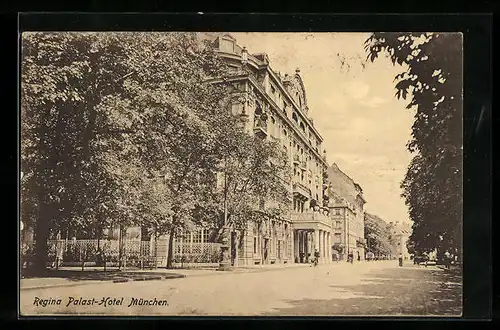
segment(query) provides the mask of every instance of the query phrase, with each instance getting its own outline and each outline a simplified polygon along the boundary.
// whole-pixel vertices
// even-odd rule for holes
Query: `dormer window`
[[[220,47],[223,52],[232,53],[234,53],[234,42],[230,39],[226,37],[225,37],[223,38],[222,38]]]

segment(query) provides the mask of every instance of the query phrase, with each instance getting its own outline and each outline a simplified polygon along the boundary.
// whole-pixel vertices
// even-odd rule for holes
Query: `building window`
[[[340,209],[336,209],[335,211],[336,213],[334,214],[339,215],[340,215]]]
[[[257,237],[254,237],[254,244],[253,253],[256,254],[257,252]]]
[[[335,233],[334,236],[335,241],[333,242],[337,243],[341,243],[341,234],[339,233]]]

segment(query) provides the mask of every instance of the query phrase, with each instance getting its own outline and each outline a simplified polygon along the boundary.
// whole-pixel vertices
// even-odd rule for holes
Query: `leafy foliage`
[[[377,216],[365,212],[364,218],[364,222],[365,236],[367,239],[368,246],[368,250],[372,252],[376,255],[389,255],[391,252],[391,242],[389,237],[389,233],[387,229],[387,224],[381,219]]]
[[[258,195],[271,198],[283,197],[282,188],[273,177],[282,174],[281,161],[270,164],[270,160],[279,158],[277,147],[249,136],[238,125],[238,119],[230,111],[229,92],[225,83],[208,83],[211,78],[226,76],[227,68],[208,43],[201,42],[194,33],[23,33],[22,45],[21,136],[22,169],[24,174],[22,185],[23,217],[36,224],[37,260],[40,268],[44,268],[47,251],[46,240],[50,234],[64,228],[100,236],[103,229],[113,223],[151,228],[156,234],[169,233],[171,240],[180,231],[202,225],[218,225],[222,206],[219,192],[216,188],[216,172],[223,169],[229,179],[229,204],[232,222],[244,223],[255,210],[251,205]]]
[[[412,138],[407,145],[409,151],[415,154],[401,185],[413,224],[413,230],[410,238],[412,249],[419,253],[440,249],[456,250],[461,254],[462,220],[462,70],[462,36],[458,33],[373,33],[366,42],[366,48],[369,60],[373,61],[382,53],[387,54],[393,63],[402,66],[402,72],[395,77],[396,97],[410,100],[407,108],[416,110],[414,123],[412,127]]]
[[[224,226],[224,216],[227,211],[227,225],[239,230],[246,230],[249,222],[260,222],[265,219],[284,217],[288,209],[290,193],[288,189],[288,184],[290,177],[290,171],[287,157],[276,142],[263,140],[255,136],[250,135],[242,130],[233,128],[231,132],[226,132],[224,144],[221,144],[222,160],[219,164],[217,178],[217,189],[213,190],[210,196],[203,200],[210,200],[212,203],[205,203],[202,212],[216,219],[215,228],[219,230]]]

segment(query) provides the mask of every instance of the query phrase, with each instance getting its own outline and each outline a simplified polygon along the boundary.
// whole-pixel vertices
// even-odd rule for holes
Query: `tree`
[[[45,270],[49,228],[69,227],[94,230],[98,236],[111,220],[126,224],[148,224],[160,231],[174,231],[186,226],[191,219],[190,215],[201,180],[210,177],[211,167],[218,162],[213,131],[223,120],[234,120],[223,109],[226,92],[222,83],[216,86],[205,82],[209,77],[222,75],[224,67],[207,45],[200,44],[195,35],[186,33],[39,33],[23,35],[22,97],[22,168],[27,174],[23,183],[23,213],[36,219],[37,269]],[[151,177],[163,176],[164,189],[151,187]]]
[[[410,100],[407,109],[415,109],[415,121],[412,128],[412,137],[407,146],[409,151],[415,154],[401,185],[403,191],[402,196],[406,199],[413,225],[411,237],[412,247],[419,253],[428,252],[437,248],[457,250],[461,254],[462,240],[462,83],[462,36],[458,33],[373,33],[366,42],[366,48],[369,60],[374,61],[381,52],[387,54],[393,63],[401,66],[403,71],[395,77],[396,97]]]
[[[202,217],[199,210],[206,200],[207,192],[214,186],[214,170],[221,160],[220,138],[235,128],[236,119],[229,110],[228,103],[229,94],[225,84],[213,84],[208,81],[212,78],[225,76],[226,68],[224,63],[211,48],[209,44],[201,42],[194,33],[145,33],[139,35],[135,34],[131,41],[140,40],[135,47],[131,47],[130,67],[136,66],[136,73],[126,86],[130,101],[119,107],[120,118],[125,118],[123,129],[130,131],[130,137],[136,147],[136,154],[140,168],[152,178],[162,176],[165,192],[163,196],[154,191],[145,194],[138,200],[141,212],[148,215],[143,217],[142,223],[154,227],[156,233],[169,234],[169,252],[167,260],[167,267],[171,267],[173,258],[173,242],[176,235],[185,230],[189,230],[202,224],[206,217]],[[153,202],[164,203],[165,207],[160,208]]]
[[[50,232],[73,226],[82,227],[91,223],[98,224],[98,231],[104,225],[95,219],[109,219],[113,209],[116,186],[99,157],[108,139],[113,137],[113,132],[104,130],[98,117],[98,107],[107,96],[123,92],[122,77],[127,74],[127,68],[124,64],[123,48],[113,35],[99,36],[92,33],[23,33],[22,41],[21,92],[21,166],[27,177],[22,186],[23,215],[36,220],[36,252],[35,267],[37,271],[45,271],[47,254],[47,242]]]
[[[245,231],[250,223],[259,223],[265,219],[278,218],[284,217],[289,207],[290,201],[290,193],[288,187],[290,176],[289,160],[277,142],[263,140],[259,137],[248,134],[242,130],[234,130],[230,133],[226,132],[225,144],[221,145],[224,157],[219,165],[219,180],[218,189],[212,195],[212,203],[206,205],[211,207],[206,212],[214,215],[217,222],[214,227],[219,230],[225,225],[230,226],[234,230]],[[227,214],[227,224],[223,221],[225,210]]]
[[[364,223],[365,233],[365,238],[367,236],[368,250],[372,252],[376,255],[386,255],[390,254],[391,250],[391,243],[389,239],[389,233],[387,229],[387,224],[381,219],[377,216],[365,212],[365,219]]]

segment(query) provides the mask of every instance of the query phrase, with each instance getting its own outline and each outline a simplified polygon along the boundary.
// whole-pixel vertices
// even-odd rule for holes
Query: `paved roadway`
[[[20,294],[20,306],[22,315],[139,315],[146,316],[153,315],[174,316],[178,315],[195,316],[305,316],[309,315],[326,316],[392,315],[461,316],[461,278],[438,268],[408,265],[397,267],[397,261],[349,263],[342,262],[314,267],[288,268],[254,273],[217,273],[213,275],[199,276],[168,280],[120,283],[90,284],[82,286],[24,290]],[[128,306],[132,298],[167,300],[168,306]],[[84,306],[66,305],[70,298],[96,299],[94,305]],[[103,306],[96,303],[104,297],[123,299],[122,305]],[[61,304],[43,306],[34,304],[36,299],[61,299]]]

